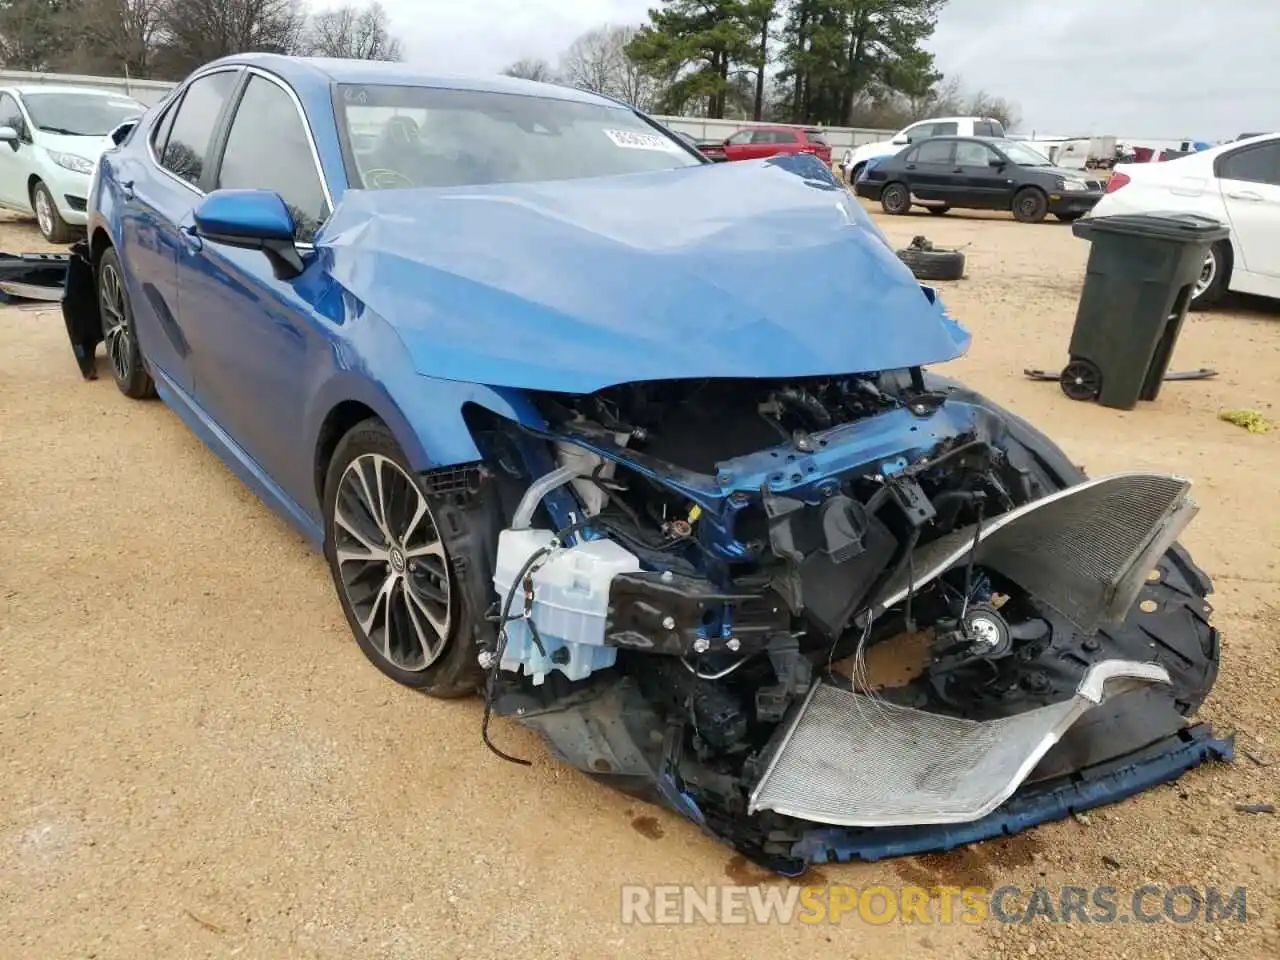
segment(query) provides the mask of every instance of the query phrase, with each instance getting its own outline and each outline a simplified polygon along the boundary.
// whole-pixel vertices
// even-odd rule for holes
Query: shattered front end
[[[536,393],[537,425],[488,418],[476,427],[505,509],[493,572],[492,633],[481,642],[491,708],[541,732],[561,759],[634,795],[666,804],[761,864],[792,874],[809,862],[945,849],[1118,799],[1231,749],[1186,721],[1214,684],[1219,652],[1206,598],[1212,586],[1175,541],[1196,512],[1186,479],[1138,472],[1088,480],[1043,434],[974,393],[914,369],[794,380],[676,380],[623,384],[588,395]]]

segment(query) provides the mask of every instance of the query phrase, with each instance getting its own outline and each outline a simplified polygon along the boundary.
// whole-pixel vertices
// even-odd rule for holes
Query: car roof
[[[293,85],[333,84],[410,86],[523,95],[616,107],[626,105],[609,97],[565,86],[505,76],[455,76],[435,74],[403,62],[373,61],[331,58],[297,57],[265,53],[247,53],[225,57],[205,65],[202,70],[216,66],[235,65],[253,66],[275,74]]]

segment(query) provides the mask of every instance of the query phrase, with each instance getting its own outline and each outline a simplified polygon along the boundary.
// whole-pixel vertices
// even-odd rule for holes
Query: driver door
[[[0,126],[10,126],[17,132],[19,139],[8,143],[0,143],[0,202],[9,207],[30,211],[30,199],[26,189],[31,171],[32,147],[22,112],[14,96],[6,92],[0,95]]]
[[[179,297],[184,321],[191,332],[197,398],[204,409],[258,466],[301,506],[314,497],[313,458],[303,431],[306,379],[317,351],[327,349],[318,328],[320,321],[295,286],[306,281],[310,271],[292,280],[277,279],[262,252],[229,247],[195,236],[192,221],[184,225],[185,252],[179,259]],[[267,189],[278,193],[289,207],[296,223],[295,240],[305,251],[331,210],[328,191],[313,153],[309,125],[284,82],[249,69],[231,112],[221,148],[215,150],[205,189]]]

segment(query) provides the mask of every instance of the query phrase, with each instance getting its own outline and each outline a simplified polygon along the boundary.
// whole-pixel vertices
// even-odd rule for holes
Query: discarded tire
[[[909,247],[897,251],[897,256],[910,268],[917,279],[941,281],[946,280],[957,280],[963,277],[965,266],[965,256],[960,250],[939,250],[934,248],[931,242],[921,236],[914,239]]]

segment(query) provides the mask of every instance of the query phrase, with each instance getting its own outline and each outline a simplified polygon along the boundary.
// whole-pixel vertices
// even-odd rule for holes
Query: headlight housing
[[[1087,191],[1090,187],[1085,181],[1081,180],[1064,178],[1060,182],[1060,190],[1069,192],[1076,191]]]
[[[48,154],[55,164],[74,172],[86,175],[92,175],[94,168],[93,161],[75,154],[65,153],[48,149]]]

